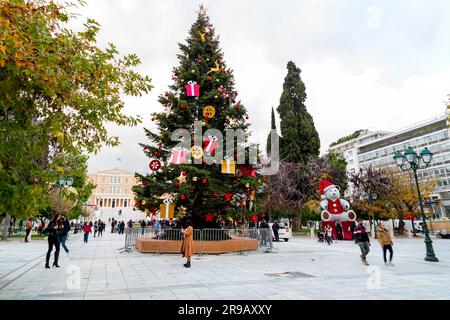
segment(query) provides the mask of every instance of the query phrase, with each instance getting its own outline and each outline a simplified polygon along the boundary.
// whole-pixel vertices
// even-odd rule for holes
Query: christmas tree
[[[200,6],[196,22],[192,25],[186,43],[180,44],[179,65],[173,69],[173,84],[169,86],[169,90],[159,97],[159,101],[165,108],[164,112],[153,114],[152,119],[157,125],[157,131],[145,130],[150,143],[140,144],[148,157],[151,173],[146,175],[136,174],[139,184],[133,187],[136,197],[136,208],[145,212],[149,216],[154,216],[159,210],[161,219],[175,217],[179,222],[185,217],[190,217],[195,227],[217,227],[222,223],[237,221],[244,222],[261,218],[266,215],[259,209],[257,200],[264,195],[265,177],[257,175],[255,165],[258,151],[248,141],[248,116],[245,108],[237,98],[232,71],[226,65],[219,45],[219,41],[204,8]],[[227,130],[235,133],[241,131],[240,138],[229,137]]]

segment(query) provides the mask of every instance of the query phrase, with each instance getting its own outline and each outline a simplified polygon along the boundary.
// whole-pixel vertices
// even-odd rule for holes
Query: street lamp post
[[[73,184],[73,180],[74,181],[72,177],[67,177],[67,180],[65,177],[61,176],[58,181],[59,192],[58,201],[58,214],[61,214],[61,207],[60,209],[61,203],[61,197],[62,191],[65,185],[69,186],[69,187]]]
[[[426,254],[425,261],[438,262],[438,258],[436,257],[433,249],[432,242],[431,238],[430,238],[423,206],[422,197],[420,191],[417,174],[417,170],[427,168],[431,162],[433,154],[426,148],[421,151],[419,155],[410,147],[402,154],[397,151],[393,157],[395,162],[400,168],[402,171],[406,171],[413,170],[416,185],[423,224],[423,228],[425,235]]]
[[[373,192],[372,191],[369,195],[369,203],[371,204],[372,214],[373,223],[374,235],[374,239],[377,239],[376,229],[376,225],[375,214],[373,208],[373,204],[377,199],[378,196],[377,193]]]

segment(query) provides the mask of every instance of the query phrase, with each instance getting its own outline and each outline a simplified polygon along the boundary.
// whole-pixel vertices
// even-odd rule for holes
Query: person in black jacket
[[[68,220],[65,216],[61,216],[60,220],[59,221],[58,236],[58,240],[61,246],[62,246],[66,253],[69,253],[69,249],[67,247],[65,243],[67,239],[68,235],[68,233],[70,230],[71,229],[70,224]]]
[[[274,235],[275,241],[279,242],[279,230],[280,228],[277,220],[275,220],[272,226],[272,228]]]
[[[363,220],[361,219],[357,220],[358,224],[353,231],[353,235],[355,243],[359,245],[362,254],[360,256],[363,264],[368,265],[369,265],[366,259],[366,257],[370,250],[369,248],[370,244],[370,240],[367,234],[366,230],[363,225]]]
[[[44,233],[48,235],[48,250],[46,256],[46,263],[45,268],[50,268],[49,262],[50,258],[50,255],[54,245],[55,249],[54,259],[53,266],[55,267],[59,267],[58,262],[60,247],[60,245],[58,240],[58,236],[59,229],[58,231],[59,226],[58,226],[60,218],[60,214],[55,214],[53,218],[49,223],[49,224],[46,229]],[[62,228],[62,226],[60,223],[60,228]]]

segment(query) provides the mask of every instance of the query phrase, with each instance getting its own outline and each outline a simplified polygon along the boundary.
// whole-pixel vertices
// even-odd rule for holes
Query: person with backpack
[[[61,228],[59,228],[58,236],[58,240],[60,244],[67,254],[69,253],[69,250],[65,244],[68,236],[68,232],[69,232],[71,228],[70,224],[68,220],[65,216],[61,216],[60,222],[61,226]]]
[[[94,226],[94,236],[95,238],[98,231],[98,221],[95,221],[93,228]]]
[[[147,226],[145,221],[144,218],[141,222],[142,235],[144,235],[145,229],[146,225]]]

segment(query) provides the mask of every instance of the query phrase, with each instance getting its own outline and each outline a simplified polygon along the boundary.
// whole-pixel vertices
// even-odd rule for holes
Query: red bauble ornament
[[[236,100],[233,99],[232,102],[233,104],[236,103]]]
[[[169,96],[168,92],[165,92],[164,96],[165,94],[165,97],[167,97]]]
[[[252,215],[251,218],[251,219],[255,224],[258,220],[258,217],[256,215]]]
[[[210,81],[211,79],[210,75],[209,77],[208,75],[207,80]]]
[[[237,105],[236,108],[238,110],[242,109],[241,108],[240,105]]]
[[[137,207],[141,206],[141,202],[139,201],[138,200],[135,204],[136,208]]]
[[[179,182],[175,182],[174,184],[175,186],[179,186],[181,184]]]
[[[263,212],[261,212],[261,217],[265,218],[263,217],[265,217],[265,213]]]
[[[181,108],[184,109],[186,109],[188,107],[184,104],[182,104]]]
[[[154,154],[155,156],[159,156],[160,154],[160,152],[159,151],[155,151]]]
[[[149,165],[149,167],[152,171],[156,171],[160,169],[161,165],[161,162],[158,160],[152,160]]]
[[[180,198],[181,200],[185,200],[186,199],[185,195],[181,195]]]
[[[183,176],[187,176],[187,174],[184,170],[182,173]]]
[[[149,148],[146,146],[144,146],[144,150],[147,150]]]
[[[202,178],[201,182],[204,184],[208,181],[207,180],[206,178]]]

